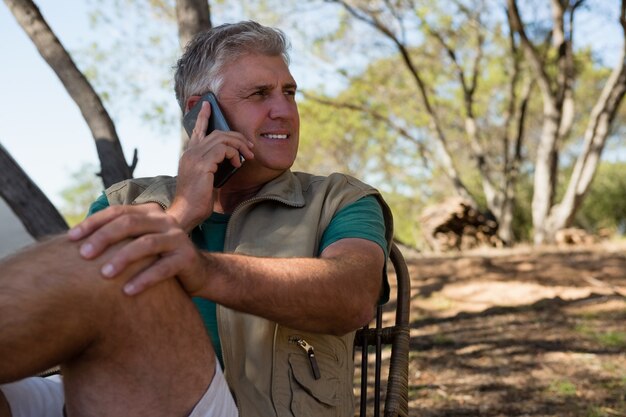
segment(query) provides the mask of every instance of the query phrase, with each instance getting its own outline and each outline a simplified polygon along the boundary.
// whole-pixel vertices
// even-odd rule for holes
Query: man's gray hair
[[[271,56],[281,56],[288,66],[289,62],[288,50],[289,45],[284,33],[278,29],[264,26],[252,21],[244,21],[237,23],[221,25],[199,34],[188,43],[182,56],[177,63],[174,77],[176,98],[183,112],[188,98],[193,95],[200,95],[212,90],[217,95],[223,83],[223,75],[222,70],[226,64],[230,63],[246,54],[255,53]]]

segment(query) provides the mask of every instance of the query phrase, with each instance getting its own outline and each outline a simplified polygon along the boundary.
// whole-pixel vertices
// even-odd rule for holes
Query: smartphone
[[[224,131],[229,131],[230,129],[226,120],[218,104],[216,96],[211,91],[202,97],[185,115],[183,119],[183,126],[190,138],[203,102],[208,101],[211,106],[211,114],[208,122],[207,135],[216,129]],[[218,168],[214,176],[214,188],[221,188],[231,176],[236,172],[238,168],[233,166],[227,159],[218,164]],[[246,159],[239,153],[240,160],[242,164]]]

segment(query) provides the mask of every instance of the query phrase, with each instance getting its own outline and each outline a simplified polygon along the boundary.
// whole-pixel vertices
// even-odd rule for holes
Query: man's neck
[[[263,186],[264,184],[254,186],[245,188],[238,188],[234,189],[225,187],[215,191],[214,204],[214,212],[228,214],[232,213],[237,206],[243,202],[255,196]]]
[[[268,183],[281,175],[285,172],[269,171],[263,175],[257,172],[254,176],[246,175],[239,175],[244,173],[245,166],[241,171],[230,179],[222,188],[214,190],[214,212],[228,214],[232,213],[239,204],[256,196],[261,189]]]

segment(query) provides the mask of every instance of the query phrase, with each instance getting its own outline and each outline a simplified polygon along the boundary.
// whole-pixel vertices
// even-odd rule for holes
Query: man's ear
[[[191,95],[187,100],[184,113],[187,113],[201,98],[201,96],[197,95]]]

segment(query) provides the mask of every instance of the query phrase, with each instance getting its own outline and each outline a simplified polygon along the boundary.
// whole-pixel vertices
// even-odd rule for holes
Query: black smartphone
[[[230,129],[226,120],[218,104],[216,96],[211,91],[202,97],[185,115],[183,119],[183,126],[190,138],[203,102],[208,101],[211,106],[211,114],[208,122],[207,135],[216,129],[224,131],[229,131]],[[229,160],[225,160],[218,164],[218,169],[214,176],[214,188],[221,188],[231,176],[236,172],[238,168],[233,166]],[[242,164],[246,159],[239,153],[240,160]]]

